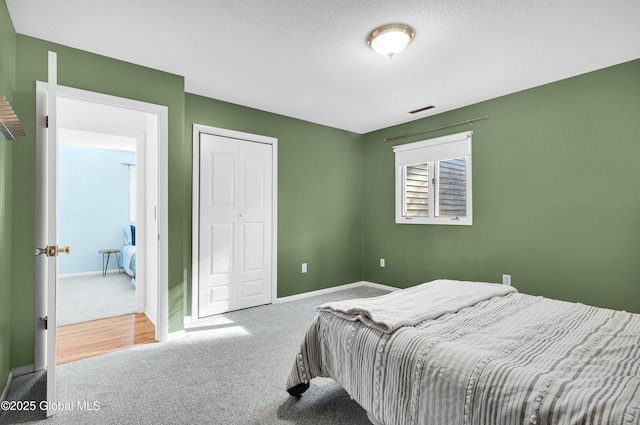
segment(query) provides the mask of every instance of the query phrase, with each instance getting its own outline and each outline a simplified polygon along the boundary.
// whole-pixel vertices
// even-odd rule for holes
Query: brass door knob
[[[48,246],[44,248],[36,248],[34,252],[36,256],[44,254],[48,257],[54,257],[61,253],[68,254],[69,254],[70,250],[70,246],[67,246],[60,248],[56,246]]]

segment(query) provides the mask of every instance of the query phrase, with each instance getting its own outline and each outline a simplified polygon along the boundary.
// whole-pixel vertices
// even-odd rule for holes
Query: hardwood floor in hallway
[[[57,327],[57,338],[56,361],[58,365],[111,352],[112,351],[133,346],[139,344],[144,344],[156,342],[155,335],[155,327],[145,314],[139,313],[67,325]]]

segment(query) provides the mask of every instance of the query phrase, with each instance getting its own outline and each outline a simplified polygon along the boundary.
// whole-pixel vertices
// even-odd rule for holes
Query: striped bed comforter
[[[323,305],[307,331],[287,382],[291,394],[304,391],[304,384],[316,376],[332,377],[378,422],[387,425],[428,424],[601,424],[640,425],[640,315],[532,296],[501,289],[492,294],[500,285],[440,280],[375,298],[354,300],[351,307],[343,302]],[[441,297],[446,293],[458,300],[448,302]],[[487,296],[476,296],[486,288]]]

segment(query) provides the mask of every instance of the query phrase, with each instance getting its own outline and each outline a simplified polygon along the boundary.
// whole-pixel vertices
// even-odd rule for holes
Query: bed
[[[123,237],[124,245],[121,249],[121,254],[120,258],[122,267],[128,275],[132,277],[132,283],[135,287],[136,269],[136,225],[129,225],[124,227],[123,228]]]
[[[313,377],[331,377],[349,393],[366,411],[372,423],[390,425],[463,424],[609,424],[640,425],[640,315],[518,293],[513,287],[488,283],[438,280],[378,297],[335,302],[319,306],[316,317],[307,330],[286,384],[287,391],[293,396],[303,396]]]

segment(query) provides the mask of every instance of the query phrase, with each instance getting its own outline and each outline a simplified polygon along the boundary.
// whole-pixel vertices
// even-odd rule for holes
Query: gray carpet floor
[[[57,392],[59,402],[68,406],[88,405],[99,407],[93,410],[62,410],[42,423],[43,412],[5,412],[0,415],[0,424],[27,423],[52,425],[101,424],[152,424],[281,425],[286,424],[309,425],[369,425],[366,412],[341,388],[331,379],[316,377],[301,398],[290,397],[285,390],[286,381],[305,331],[315,314],[315,306],[328,301],[382,295],[385,291],[366,287],[359,287],[301,300],[247,309],[213,317],[188,329],[182,336],[163,343],[138,346],[105,355],[58,366]],[[6,400],[43,400],[46,374],[37,373],[15,378]]]
[[[108,273],[105,277],[101,274],[84,276],[68,277],[62,277],[58,278],[57,313],[57,325],[64,325],[117,316],[136,312],[135,293],[135,288],[131,283],[131,277],[124,273]]]

